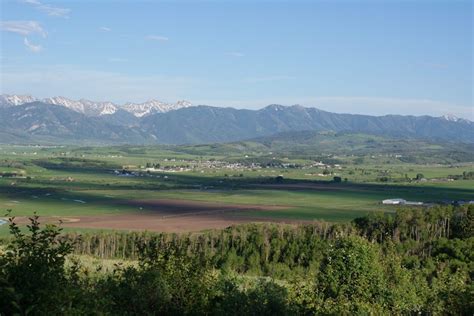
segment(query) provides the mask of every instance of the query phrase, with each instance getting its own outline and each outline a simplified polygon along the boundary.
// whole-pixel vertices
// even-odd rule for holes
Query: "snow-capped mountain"
[[[6,107],[19,105],[32,102],[39,100],[38,99],[28,95],[10,95],[2,94],[4,95],[0,95],[0,107]]]
[[[185,101],[178,101],[177,103],[173,104],[166,103],[155,100],[151,100],[146,102],[138,104],[134,103],[129,103],[125,104],[122,108],[127,111],[134,114],[137,117],[144,117],[152,114],[159,113],[163,113],[178,109],[192,106],[191,102]]]
[[[472,122],[466,119],[462,118],[460,118],[452,114],[446,114],[441,117],[447,121],[454,122]]]
[[[46,103],[66,107],[76,112],[84,114],[88,116],[96,116],[111,115],[120,110],[126,111],[132,114],[136,117],[143,117],[157,113],[162,113],[192,106],[191,102],[185,101],[179,101],[173,104],[163,102],[155,100],[151,100],[143,103],[127,103],[123,105],[117,105],[111,102],[97,102],[84,99],[78,100],[73,100],[60,96],[41,99],[26,95],[7,95],[5,94],[0,96],[0,107],[6,107],[15,106],[36,101],[40,101]]]
[[[441,117],[448,121],[452,121],[454,122],[458,121],[459,118],[452,114],[446,114]]]
[[[80,113],[90,116],[97,116],[114,114],[118,110],[118,106],[110,102],[97,102],[84,99],[78,100],[78,101],[59,96],[42,99],[41,102],[56,105],[63,106]]]
[[[271,105],[259,110],[255,110],[198,106],[188,107],[189,103],[164,104],[155,100],[138,105],[128,104],[126,108],[106,102],[95,102],[84,100],[75,101],[56,98],[49,99],[48,103],[39,101],[13,106],[13,102],[20,103],[22,98],[2,97],[9,102],[7,106],[0,107],[0,143],[33,143],[37,141],[55,142],[59,144],[79,141],[104,143],[139,144],[149,143],[174,144],[206,144],[220,142],[238,141],[289,132],[314,131],[312,132],[361,133],[407,139],[413,138],[474,144],[474,122],[463,119],[454,120],[450,117],[412,116],[391,115],[379,116],[357,115],[332,113],[317,109],[294,106]],[[186,107],[179,110],[173,110],[181,107]],[[151,114],[160,111],[168,112]]]
[[[96,102],[88,100],[82,99],[77,102],[80,102],[84,107],[84,111],[83,113],[90,116],[95,116],[110,115],[116,113],[119,109],[119,107],[111,102]]]
[[[59,105],[63,106],[80,113],[85,113],[84,104],[78,101],[71,100],[63,97],[52,97],[50,98],[46,98],[42,100],[42,102],[55,105]]]

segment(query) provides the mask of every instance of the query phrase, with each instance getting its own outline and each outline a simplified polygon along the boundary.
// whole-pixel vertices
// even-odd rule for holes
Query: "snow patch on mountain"
[[[72,100],[62,97],[53,97],[49,98],[46,98],[40,101],[50,104],[63,106],[80,113],[85,113],[84,106],[84,104],[79,101],[76,101]]]
[[[90,116],[96,116],[109,115],[113,114],[118,111],[118,106],[117,106],[111,102],[96,102],[88,100],[82,99],[78,101],[78,102],[82,103],[84,107],[84,112],[81,113],[83,113]]]
[[[137,117],[142,117],[157,113],[163,113],[178,109],[192,106],[191,102],[185,101],[179,101],[174,104],[165,103],[157,100],[151,100],[146,102],[137,104],[135,103],[128,103],[123,105],[123,109],[133,114]]]
[[[37,99],[29,95],[12,95],[2,94],[4,95],[0,95],[0,107],[16,106],[19,105],[32,102],[37,101]]]
[[[454,122],[461,122],[470,123],[472,124],[473,122],[469,120],[462,118],[460,118],[452,114],[446,114],[442,116],[443,119],[447,121]]]
[[[111,115],[120,110],[124,110],[132,114],[137,117],[143,117],[157,113],[163,113],[192,106],[190,102],[182,100],[172,104],[163,102],[156,100],[152,100],[142,103],[127,103],[123,105],[117,105],[111,102],[97,102],[84,99],[78,100],[78,101],[59,96],[42,99],[40,99],[27,95],[7,95],[5,94],[0,96],[0,107],[5,107],[21,105],[27,103],[38,101],[46,103],[65,107],[77,112],[90,116],[96,116]]]

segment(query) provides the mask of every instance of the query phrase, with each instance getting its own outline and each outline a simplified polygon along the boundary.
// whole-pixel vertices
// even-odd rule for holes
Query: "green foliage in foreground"
[[[132,239],[124,238],[124,234],[87,236],[64,235],[59,228],[49,226],[41,228],[36,217],[32,217],[28,233],[22,233],[14,223],[10,223],[11,238],[0,258],[0,314],[61,315],[65,314],[134,315],[300,315],[379,314],[472,315],[474,310],[472,278],[474,274],[474,206],[403,210],[395,216],[373,215],[357,219],[352,224],[319,224],[300,226],[262,225],[246,225],[194,235],[156,234],[131,234]],[[113,272],[91,271],[74,260],[72,265],[65,265],[65,257],[74,253],[92,253],[105,257],[137,257],[137,265],[117,265]]]

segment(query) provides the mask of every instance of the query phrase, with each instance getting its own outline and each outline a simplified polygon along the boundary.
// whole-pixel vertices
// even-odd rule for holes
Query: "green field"
[[[219,148],[195,147],[196,154],[192,154],[190,147],[112,147],[100,148],[12,146],[0,146],[0,174],[4,175],[0,180],[0,209],[5,210],[11,209],[14,216],[27,216],[36,212],[42,216],[78,216],[108,214],[132,214],[148,208],[129,201],[169,199],[212,202],[224,204],[242,204],[280,206],[277,210],[259,210],[234,213],[235,217],[304,220],[347,221],[373,211],[392,212],[397,208],[382,205],[381,200],[389,198],[403,198],[408,200],[439,203],[447,203],[454,200],[474,200],[474,179],[446,180],[451,176],[474,171],[474,164],[468,162],[443,164],[423,164],[407,163],[388,155],[381,161],[383,155],[331,156],[326,167],[314,166],[320,157],[293,157],[287,153],[271,153],[271,159],[260,152],[241,152],[229,151],[227,155]],[[161,170],[146,173],[145,166],[159,163]],[[127,167],[134,175],[117,175],[114,171],[120,172]],[[418,173],[423,175],[423,181],[414,181]],[[334,183],[333,177],[341,177],[341,183]],[[6,231],[6,225],[0,228],[0,235]],[[257,161],[260,165],[256,167],[250,163]],[[277,184],[276,176],[283,176]]]

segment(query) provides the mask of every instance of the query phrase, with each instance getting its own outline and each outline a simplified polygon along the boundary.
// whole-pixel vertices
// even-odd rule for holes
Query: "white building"
[[[395,198],[397,199],[386,199],[382,201],[382,204],[387,205],[399,205],[406,204],[407,201],[403,199],[399,198]]]
[[[407,205],[420,206],[425,204],[423,202],[413,201],[408,201],[404,199],[398,198],[394,198],[396,199],[387,199],[382,201],[382,204],[387,205]]]

